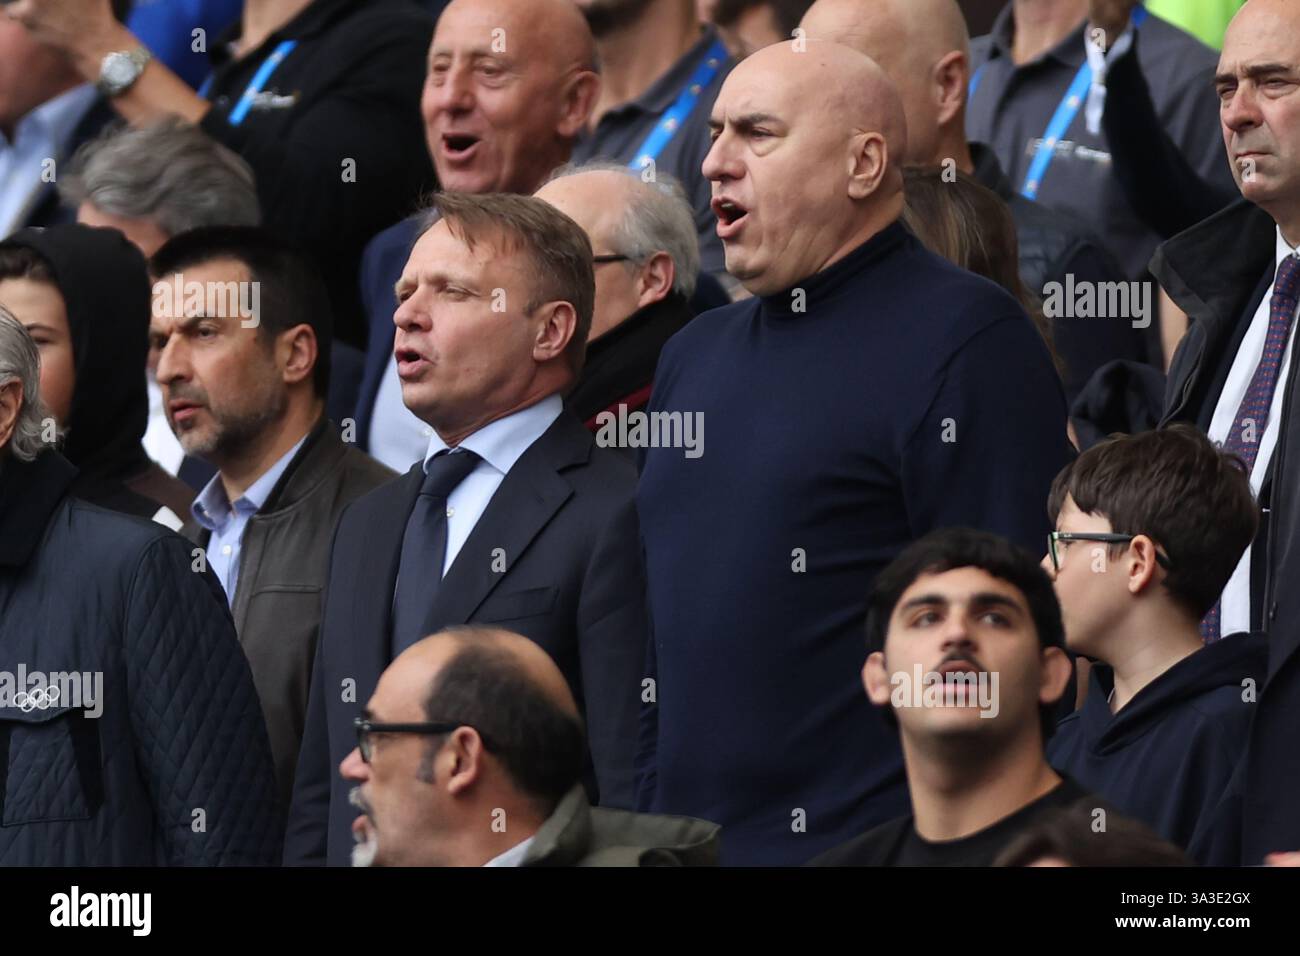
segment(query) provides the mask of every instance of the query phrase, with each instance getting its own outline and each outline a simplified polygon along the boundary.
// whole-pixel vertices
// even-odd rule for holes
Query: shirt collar
[[[231,506],[219,473],[212,478],[196,498],[191,507],[191,512],[196,521],[207,530],[215,532],[223,528],[234,512],[250,516],[261,510],[274,487],[306,440],[305,435],[296,444],[254,482],[245,491]]]
[[[535,839],[535,834],[482,865],[486,867],[519,867]]]
[[[550,395],[536,403],[485,425],[462,441],[458,447],[474,452],[502,475],[506,474],[527,449],[545,432],[560,414],[563,408],[563,399],[558,395]],[[435,431],[431,438],[424,462],[424,469],[427,474],[430,460],[439,452],[450,448]]]
[[[1276,230],[1276,265],[1279,269],[1285,258],[1292,255],[1300,255],[1300,250],[1291,246],[1283,235],[1279,225]]]
[[[623,108],[633,108],[648,113],[657,115],[667,110],[677,98],[701,60],[719,38],[715,29],[710,26],[703,29],[699,38],[692,47],[648,88],[640,97],[625,104]]]
[[[77,126],[93,105],[97,95],[95,88],[88,84],[82,84],[64,92],[30,111],[15,127],[13,142],[7,142],[0,132],[0,144],[12,146],[29,137],[43,134],[48,143],[61,147],[70,141]]]

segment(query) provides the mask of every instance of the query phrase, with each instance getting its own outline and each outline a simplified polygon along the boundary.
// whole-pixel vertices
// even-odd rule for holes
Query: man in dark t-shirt
[[[869,655],[862,675],[868,697],[899,728],[913,813],[878,827],[813,859],[813,865],[989,866],[1007,844],[1047,812],[1082,800],[1091,810],[1081,822],[1104,840],[1110,809],[1049,767],[1043,751],[1057,704],[1069,683],[1071,664],[1065,653],[1061,613],[1048,576],[1028,553],[992,533],[953,528],[933,532],[907,548],[879,576],[868,600],[867,627]]]

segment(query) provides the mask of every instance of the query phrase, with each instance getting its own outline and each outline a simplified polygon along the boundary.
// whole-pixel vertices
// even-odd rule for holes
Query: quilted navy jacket
[[[66,495],[76,469],[52,450],[25,464],[0,451],[0,865],[259,865],[276,863],[279,841],[273,774],[266,729],[248,666],[239,647],[224,598],[210,571],[192,572],[191,544],[157,524],[95,507]],[[32,676],[75,673],[91,676],[77,684]],[[59,699],[49,701],[50,691],[32,694],[41,684],[60,688]],[[96,673],[103,677],[94,695]]]

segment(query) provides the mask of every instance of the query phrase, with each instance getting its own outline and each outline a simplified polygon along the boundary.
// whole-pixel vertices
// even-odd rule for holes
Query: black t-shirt
[[[1094,799],[1097,806],[1106,806],[1102,800],[1094,797],[1067,776],[1057,787],[1038,799],[990,826],[967,837],[949,841],[931,842],[918,835],[911,815],[885,823],[815,858],[810,866],[991,866],[999,853],[1017,836],[1047,813],[1085,799]]]

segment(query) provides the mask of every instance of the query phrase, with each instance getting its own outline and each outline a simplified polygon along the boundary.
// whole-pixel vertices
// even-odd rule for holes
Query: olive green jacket
[[[645,814],[590,806],[582,786],[578,785],[570,791],[536,833],[521,866],[584,866],[613,867],[670,866],[717,866],[720,826],[692,817]]]

